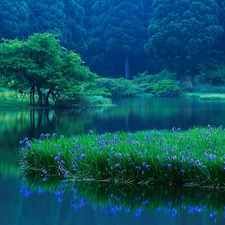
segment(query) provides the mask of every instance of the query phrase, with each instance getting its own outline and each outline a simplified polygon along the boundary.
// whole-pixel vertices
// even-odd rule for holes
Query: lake
[[[160,225],[169,224],[179,225],[191,224],[206,225],[215,224],[224,224],[225,197],[223,192],[209,190],[192,189],[153,187],[143,188],[119,185],[115,187],[102,184],[84,184],[84,186],[76,184],[71,185],[65,184],[52,185],[27,183],[20,172],[19,161],[19,141],[25,137],[32,138],[37,138],[43,133],[56,133],[60,135],[68,136],[87,133],[91,130],[96,133],[123,131],[131,132],[138,130],[161,129],[170,129],[174,127],[184,129],[196,126],[205,126],[209,124],[213,126],[225,125],[225,102],[206,102],[193,99],[161,98],[155,99],[120,99],[114,100],[116,106],[100,107],[82,112],[70,109],[64,110],[5,110],[1,109],[0,114],[0,209],[1,225],[43,225],[47,224],[62,225],[68,225],[77,224],[81,225],[92,224],[100,225],[106,224],[127,224],[131,225],[138,224],[156,224]]]

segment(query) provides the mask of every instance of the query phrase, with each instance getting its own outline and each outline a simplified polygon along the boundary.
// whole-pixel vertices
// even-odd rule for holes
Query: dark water
[[[130,200],[130,204],[138,207],[134,210],[127,210],[123,207],[119,207],[106,211],[101,211],[107,199],[100,200],[101,194],[96,201],[85,199],[81,205],[71,206],[71,199],[75,196],[65,192],[63,197],[59,196],[52,190],[37,190],[27,194],[22,189],[23,178],[20,173],[18,159],[19,141],[26,136],[30,138],[39,137],[41,133],[54,133],[66,135],[86,133],[91,130],[97,133],[119,131],[117,130],[131,131],[149,129],[170,129],[175,126],[183,129],[187,129],[194,126],[206,126],[210,124],[214,126],[225,125],[225,102],[200,102],[196,100],[174,99],[148,99],[130,100],[126,100],[117,100],[117,106],[107,107],[101,107],[90,110],[84,113],[79,113],[74,110],[45,111],[17,110],[0,110],[0,224],[5,225],[34,225],[61,224],[65,225],[80,224],[142,224],[205,224],[225,224],[224,214],[225,198],[218,192],[211,199],[208,194],[204,195],[208,198],[208,202],[195,201],[200,194],[193,197],[184,194],[188,200],[185,204],[177,204],[178,200],[182,196],[174,196],[172,199],[165,202],[165,196],[159,196],[151,203],[149,208],[143,209],[138,206],[139,196],[134,202]],[[142,200],[144,195],[141,191]],[[86,192],[85,196],[89,196]]]

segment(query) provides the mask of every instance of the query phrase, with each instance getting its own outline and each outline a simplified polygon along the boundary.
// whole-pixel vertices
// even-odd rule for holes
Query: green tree
[[[115,59],[119,59],[121,63],[116,60],[118,65],[125,69],[123,70],[121,69],[122,74],[125,74],[125,79],[130,79],[130,70],[132,70],[130,61],[137,56],[141,56],[144,52],[143,50],[145,41],[147,40],[147,34],[146,29],[144,25],[144,10],[142,1],[127,0],[125,1],[111,0],[109,4],[110,4],[109,11],[108,10],[109,15],[107,21],[107,26],[106,30],[105,35],[107,41],[106,46],[106,51],[107,55],[111,56],[111,60]]]
[[[85,33],[85,29],[83,28],[83,24],[84,10],[76,0],[54,0],[56,1],[48,0],[38,0],[40,1],[32,0],[27,0],[27,3],[31,12],[29,21],[32,26],[32,33],[38,33],[48,32],[52,33],[57,34],[63,46],[68,49],[72,49],[79,53],[84,52],[86,47],[83,40]]]
[[[66,20],[65,24],[67,28],[65,36],[66,40],[65,43],[65,47],[68,49],[72,49],[82,54],[85,52],[87,47],[84,41],[84,38],[86,34],[86,30],[84,27],[83,22],[85,14],[85,13],[84,9],[80,3],[80,1],[74,0],[63,0],[64,7],[65,19]],[[64,40],[61,41],[64,42]]]
[[[112,0],[107,1],[97,0],[92,6],[92,11],[87,11],[92,13],[90,18],[93,24],[87,23],[90,28],[87,41],[89,58],[87,61],[91,68],[104,70],[104,75],[108,75],[117,77],[122,76],[128,79],[134,74],[144,68],[143,64],[145,56],[144,45],[147,40],[147,31],[146,16],[143,1],[127,0],[126,1]]]
[[[28,33],[29,27],[28,19],[29,17],[29,10],[25,0],[1,0],[0,9],[0,38],[7,38],[12,39],[17,37],[22,38],[26,38]]]
[[[205,61],[210,54],[212,49],[215,49],[218,45],[218,41],[223,32],[223,28],[219,23],[219,10],[218,6],[214,0],[179,0],[175,1],[165,0],[154,0],[153,4],[154,16],[150,23],[148,30],[150,38],[145,47],[146,52],[163,62],[168,69],[178,72],[181,80],[185,80],[185,71],[194,69],[199,63]]]
[[[25,42],[17,39],[11,40],[4,39],[0,46],[0,74],[2,74],[2,81],[10,87],[22,91],[29,89],[30,91],[30,102],[33,107],[35,105],[34,96],[36,89],[39,97],[38,104],[48,106],[49,102],[48,100],[50,95],[52,95],[54,101],[58,100],[55,98],[61,93],[72,93],[77,95],[80,93],[79,82],[89,81],[95,77],[96,75],[91,72],[84,64],[80,56],[72,51],[68,51],[60,45],[58,40],[55,35],[48,33],[42,34],[38,33],[29,37]]]

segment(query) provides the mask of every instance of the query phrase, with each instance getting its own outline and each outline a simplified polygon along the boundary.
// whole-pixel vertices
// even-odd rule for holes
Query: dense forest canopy
[[[41,0],[37,1],[33,0],[1,0],[0,24],[1,28],[0,33],[0,38],[26,40],[31,34],[47,32],[57,34],[60,40],[60,44],[69,50],[73,50],[80,55],[90,69],[102,77],[121,77],[130,79],[147,70],[149,74],[154,74],[166,69],[176,72],[178,80],[185,80],[187,75],[192,76],[206,74],[206,81],[209,80],[205,71],[209,68],[212,70],[225,70],[224,62],[225,50],[224,38],[225,22],[224,16],[225,10],[225,0],[179,0],[175,1],[165,0],[127,0],[123,1],[115,0]],[[221,84],[224,73],[221,74],[212,81],[216,84]]]

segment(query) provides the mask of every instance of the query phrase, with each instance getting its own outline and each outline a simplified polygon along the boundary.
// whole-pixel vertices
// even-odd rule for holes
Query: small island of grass
[[[148,185],[191,186],[198,186],[210,188],[225,188],[225,130],[221,126],[217,128],[209,126],[200,128],[193,128],[183,131],[179,128],[174,128],[170,130],[160,130],[140,131],[132,133],[121,132],[111,133],[106,133],[99,135],[90,131],[89,134],[66,138],[55,134],[42,134],[39,139],[30,140],[26,138],[20,142],[21,146],[21,165],[25,173],[35,176],[42,176],[44,181],[50,176],[54,176],[60,179],[70,179],[74,181],[94,181]]]
[[[201,101],[225,101],[225,94],[223,93],[205,93],[196,92],[192,93],[184,93],[180,95],[180,97],[187,98],[192,98],[199,99]]]

